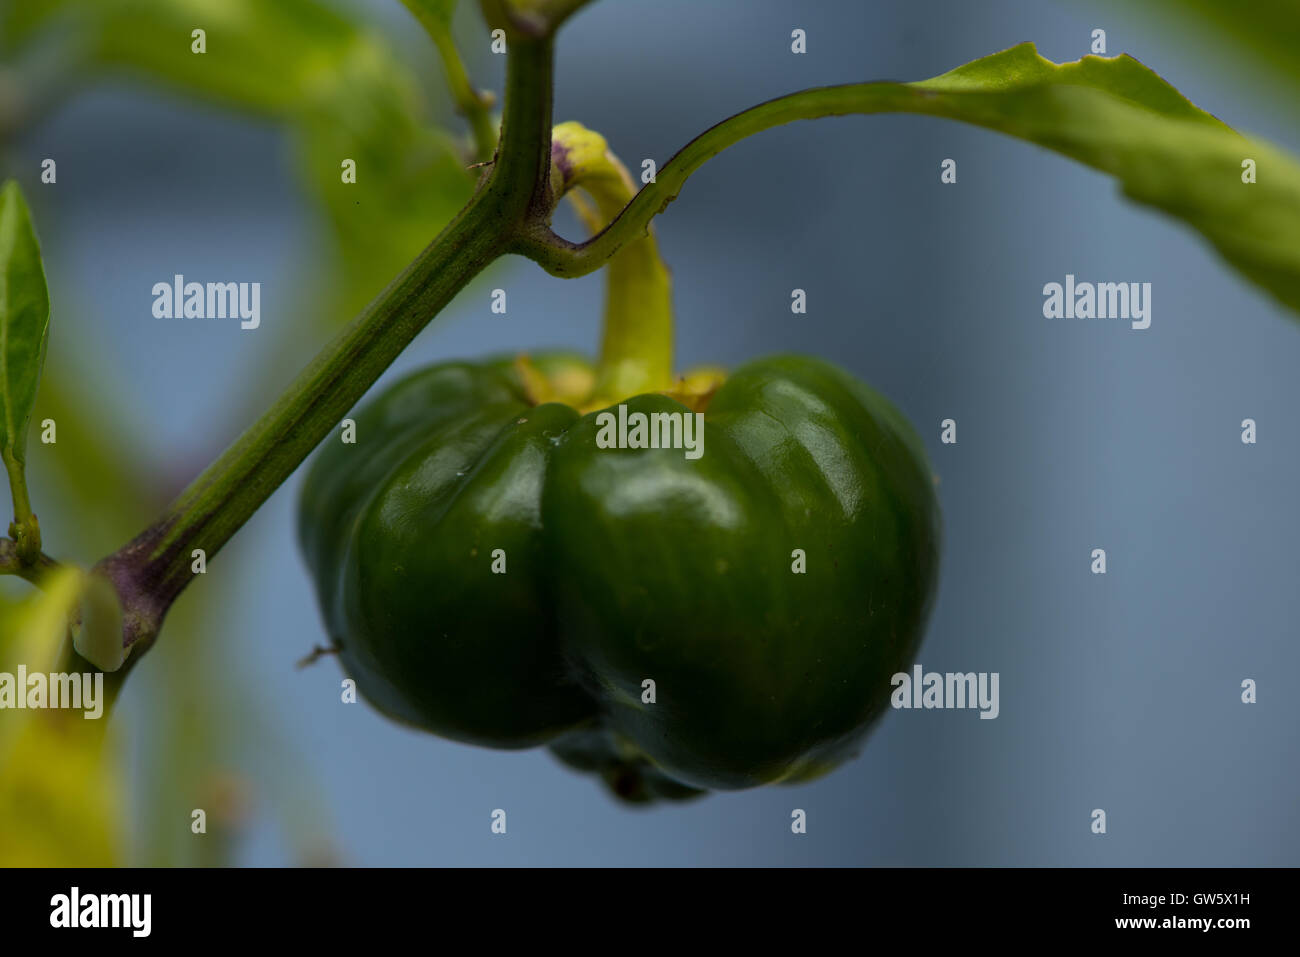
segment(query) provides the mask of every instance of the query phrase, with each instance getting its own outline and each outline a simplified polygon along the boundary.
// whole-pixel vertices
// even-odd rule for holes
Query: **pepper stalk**
[[[668,391],[673,387],[673,323],[670,273],[661,259],[653,232],[647,228],[645,236],[627,244],[610,261],[607,268],[603,334],[594,393],[589,404],[596,408],[641,393]],[[595,235],[612,221],[638,191],[629,171],[608,148],[604,137],[574,121],[553,127],[551,153],[551,188],[556,198],[568,195],[585,226]]]

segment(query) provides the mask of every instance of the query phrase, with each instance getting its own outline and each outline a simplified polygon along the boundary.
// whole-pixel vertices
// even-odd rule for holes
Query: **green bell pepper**
[[[329,442],[309,468],[297,525],[329,634],[362,695],[391,718],[451,739],[500,749],[548,745],[566,765],[599,775],[615,794],[636,802],[817,777],[851,756],[890,698],[892,676],[912,663],[938,580],[940,525],[933,481],[921,443],[902,415],[883,397],[834,366],[813,358],[784,355],[751,362],[725,378],[712,370],[665,382],[671,363],[667,279],[649,236],[621,252],[612,267],[604,346],[598,365],[569,354],[434,365],[396,382],[355,415],[355,444]],[[623,192],[601,141],[589,151],[615,189],[605,205],[616,211]],[[574,153],[556,186],[580,183],[601,198]],[[651,448],[634,426],[640,413],[661,430]],[[590,134],[577,127],[567,142],[591,148]]]
[[[608,729],[673,780],[701,788],[740,788],[813,774],[845,759],[889,698],[891,676],[911,662],[923,630],[938,567],[939,516],[925,455],[911,428],[887,401],[840,370],[816,359],[785,356],[756,361],[736,371],[706,403],[702,456],[691,460],[681,448],[598,448],[598,414],[556,402],[531,406],[522,377],[507,363],[437,365],[400,380],[356,416],[357,444],[330,443],[315,460],[304,487],[298,528],[330,633],[361,693],[393,718],[456,740],[508,749],[553,742],[566,732]],[[692,412],[670,395],[647,394],[626,401],[627,412]],[[571,357],[545,357],[538,366],[574,365]],[[655,703],[646,703],[646,680],[654,681]]]

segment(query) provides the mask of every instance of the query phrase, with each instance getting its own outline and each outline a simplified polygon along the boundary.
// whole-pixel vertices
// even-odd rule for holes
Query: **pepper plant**
[[[783,123],[847,114],[918,113],[973,124],[1047,148],[1114,177],[1128,198],[1178,219],[1201,234],[1238,272],[1292,310],[1300,310],[1300,163],[1277,148],[1234,131],[1128,55],[1053,64],[1026,43],[920,82],[858,82],[791,93],[723,120],[690,142],[639,188],[596,132],[551,116],[556,34],[589,0],[480,0],[484,31],[507,57],[499,123],[492,98],[474,88],[451,40],[449,0],[404,0],[432,39],[472,138],[464,159],[479,178],[452,220],[317,356],[272,405],[160,515],[82,575],[47,556],[24,470],[28,426],[46,347],[50,311],[34,228],[16,184],[0,195],[0,444],[15,504],[9,538],[0,542],[0,570],[41,585],[68,624],[58,663],[66,670],[102,669],[115,696],[136,664],[163,635],[169,607],[279,485],[325,442],[306,482],[298,527],[334,646],[368,698],[393,717],[457,739],[510,748],[549,743],[563,760],[597,774],[631,801],[811,778],[849,756],[888,697],[889,677],[915,653],[937,578],[939,529],[930,472],[910,426],[884,398],[819,359],[775,356],[736,370],[676,370],[669,285],[650,226],[705,162],[739,140]],[[606,269],[605,331],[597,362],[562,353],[436,366],[401,381],[354,415],[352,411],[406,346],[484,268],[513,253],[563,279]],[[605,450],[601,428],[630,414],[674,416],[683,433],[697,413],[706,452],[697,461],[665,447]],[[551,218],[567,195],[593,234],[581,242],[556,235]],[[509,654],[484,653],[485,631],[510,634]],[[355,429],[356,444],[332,436],[342,422]]]

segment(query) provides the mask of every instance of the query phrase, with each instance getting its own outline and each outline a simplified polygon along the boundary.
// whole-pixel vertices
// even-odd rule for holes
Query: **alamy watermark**
[[[84,719],[96,720],[102,717],[104,708],[103,673],[28,673],[25,665],[19,665],[16,673],[0,672],[0,709],[31,709],[82,710]]]
[[[73,886],[68,894],[56,894],[51,899],[50,927],[59,929],[94,928],[117,928],[130,929],[135,938],[149,937],[151,933],[152,894],[82,894],[78,887]]]
[[[596,438],[597,447],[603,449],[685,449],[685,458],[694,460],[702,456],[704,449],[704,413],[676,412],[628,413],[626,404],[619,404],[617,415],[608,411],[597,414],[596,422],[599,429]]]
[[[1132,329],[1141,330],[1149,328],[1151,323],[1151,283],[1076,282],[1073,274],[1066,274],[1065,283],[1048,282],[1043,288],[1044,301],[1043,314],[1045,318],[1117,319],[1130,321]]]
[[[185,282],[183,275],[175,274],[172,282],[158,282],[152,288],[153,302],[153,314],[156,318],[197,319],[214,319],[239,318],[241,329],[249,330],[258,328],[260,324],[260,282],[242,282],[210,283]]]
[[[999,696],[999,673],[951,673],[923,672],[922,665],[916,664],[911,674],[900,672],[893,675],[891,681],[894,690],[891,695],[891,704],[894,709],[930,708],[956,709],[979,708],[981,719],[996,719],[1000,713]]]

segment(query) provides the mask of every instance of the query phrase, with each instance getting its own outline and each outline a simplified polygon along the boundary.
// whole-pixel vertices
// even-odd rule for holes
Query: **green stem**
[[[489,177],[464,210],[376,300],[302,372],[280,399],[180,495],[159,520],[96,567],[113,582],[123,607],[123,645],[145,644],[127,659],[132,665],[156,635],[169,606],[192,579],[193,550],[202,549],[209,561],[349,411],[410,342],[469,281],[502,253],[521,227],[550,202],[549,165],[553,45],[547,37],[512,44],[507,65],[507,96],[499,157]]]
[[[793,121],[839,115],[891,112],[918,112],[950,116],[945,102],[918,87],[895,83],[867,83],[811,89],[765,102],[717,124],[687,144],[657,172],[656,181],[643,187],[602,232],[585,242],[576,244],[557,235],[545,223],[539,223],[511,247],[511,251],[531,258],[555,276],[570,277],[585,275],[604,265],[622,247],[646,234],[652,218],[662,212],[677,196],[689,176],[711,158],[747,136]]]
[[[273,406],[182,493],[161,518],[129,544],[99,564],[118,589],[125,613],[125,645],[154,635],[169,605],[192,578],[193,550],[202,549],[209,560],[338,423],[411,340],[461,288],[499,254],[498,206],[483,193],[338,337],[301,374]]]
[[[602,344],[592,405],[607,405],[633,395],[669,389],[673,382],[673,320],[670,276],[660,256],[653,236],[648,229],[646,235],[623,246],[608,263]],[[616,217],[637,192],[634,181],[622,163],[609,151],[603,137],[573,122],[555,126],[552,143],[552,186],[558,196],[580,187],[595,202],[595,209],[578,203],[579,213],[594,234]]]
[[[475,145],[475,162],[486,162],[491,160],[497,145],[497,132],[490,115],[492,100],[490,94],[477,90],[471,83],[450,31],[437,31],[430,33],[442,60],[450,89],[459,111],[469,122]]]
[[[508,33],[535,37],[553,36],[562,24],[593,0],[480,0],[484,16],[490,28],[504,27]]]
[[[18,560],[26,566],[36,562],[41,552],[41,535],[38,521],[32,510],[26,481],[24,464],[6,449],[3,456],[11,490],[15,518],[9,527],[9,534],[14,538]]]
[[[534,0],[534,4],[545,18],[548,30],[553,33],[557,29],[574,14],[593,0]]]
[[[497,145],[497,133],[490,116],[492,101],[491,95],[478,90],[472,85],[454,40],[449,16],[437,12],[424,0],[403,0],[404,5],[421,24],[433,42],[442,62],[451,94],[458,110],[468,121],[474,138],[476,163],[491,160]]]
[[[20,521],[31,515],[30,499],[26,485],[24,464],[15,456],[5,452],[2,456],[8,476],[14,508],[15,520]]]
[[[0,538],[0,575],[13,575],[38,586],[50,572],[59,567],[59,562],[42,553],[38,553],[34,560],[28,561],[21,558],[18,543],[6,538]]]
[[[510,243],[533,222],[548,216],[554,207],[550,171],[554,45],[550,36],[535,37],[521,34],[512,37],[508,47],[506,77],[506,97],[502,119],[501,140],[490,184],[499,192],[506,210],[507,221],[501,224],[501,235]]]

